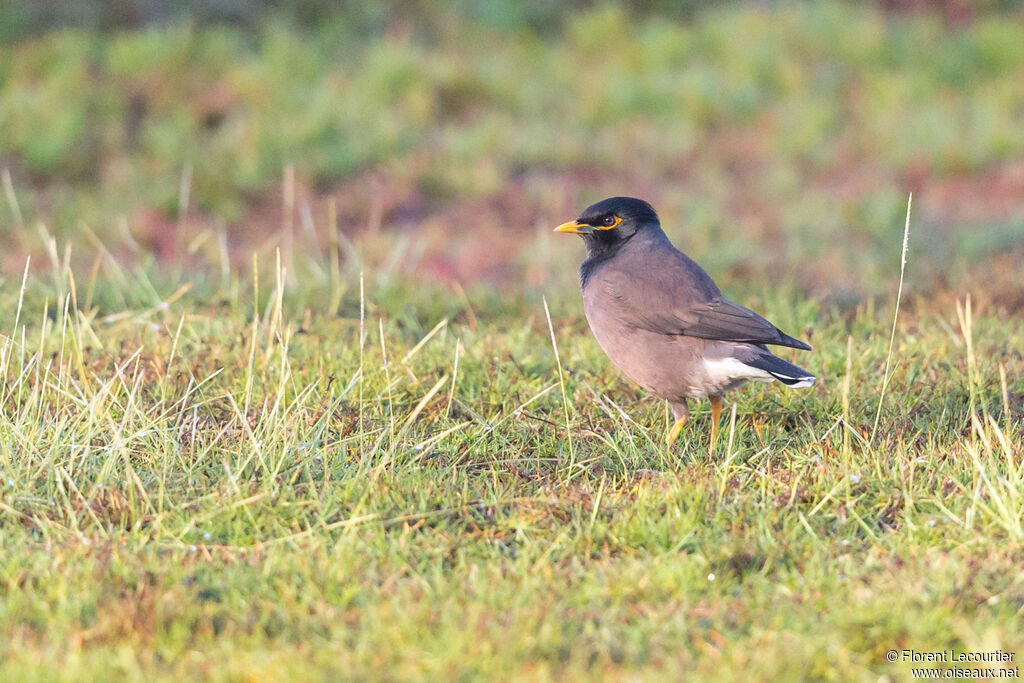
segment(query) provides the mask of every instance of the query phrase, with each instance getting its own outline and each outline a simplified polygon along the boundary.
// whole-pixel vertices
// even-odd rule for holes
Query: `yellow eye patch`
[[[609,225],[604,224],[608,217],[603,218],[599,225],[593,226],[596,228],[602,230],[608,230],[613,229],[619,225],[622,221],[622,218],[616,215],[610,216],[615,221]]]

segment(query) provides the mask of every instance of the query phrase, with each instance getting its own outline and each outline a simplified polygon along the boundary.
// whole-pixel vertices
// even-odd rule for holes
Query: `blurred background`
[[[385,1],[91,0],[0,1],[0,259],[3,284],[17,283],[29,253],[39,268],[66,257],[87,272],[102,252],[126,266],[195,274],[244,272],[256,255],[282,254],[301,278],[347,262],[415,281],[532,291],[572,283],[584,250],[578,241],[550,235],[550,229],[606,195],[625,194],[646,198],[658,208],[670,237],[729,288],[779,281],[824,303],[851,306],[894,289],[908,193],[914,192],[909,276],[912,290],[930,297],[974,295],[1011,314],[1024,304],[1024,1],[1014,0],[886,0],[875,2],[731,2],[710,0],[617,2],[530,0]]]

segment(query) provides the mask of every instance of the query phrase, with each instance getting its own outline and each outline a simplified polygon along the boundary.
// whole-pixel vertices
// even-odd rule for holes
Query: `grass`
[[[0,679],[7,680],[555,679],[898,680],[911,676],[910,664],[886,662],[888,649],[1024,652],[1020,615],[1024,602],[1024,382],[1019,191],[1024,65],[1020,25],[993,13],[952,31],[928,13],[894,18],[850,3],[784,3],[777,8],[730,6],[681,22],[658,21],[605,6],[573,14],[545,34],[437,19],[427,33],[400,27],[358,36],[327,24],[304,33],[273,20],[250,29],[159,27],[101,35],[71,28],[0,46]],[[813,353],[788,356],[821,379],[808,391],[758,385],[732,393],[713,449],[707,403],[699,405],[674,448],[664,446],[669,411],[616,374],[585,326],[575,275],[583,247],[549,232],[595,198],[626,192],[653,200],[672,239],[709,270],[728,295],[814,345]]]
[[[958,314],[917,299],[901,317],[877,436],[869,439],[889,342],[884,310],[810,316],[792,299],[778,299],[763,312],[795,329],[813,328],[815,351],[800,360],[822,380],[807,393],[756,388],[734,393],[735,410],[711,454],[707,408],[698,413],[674,450],[665,449],[665,407],[619,380],[584,327],[569,268],[554,282],[550,322],[537,298],[474,290],[463,300],[441,286],[375,281],[373,271],[329,270],[300,248],[300,284],[291,285],[278,260],[262,264],[251,283],[196,271],[189,280],[160,283],[152,270],[128,271],[105,258],[86,281],[57,261],[49,275],[33,270],[23,287],[3,286],[0,307],[8,321],[0,357],[0,521],[3,531],[3,678],[283,678],[362,677],[601,678],[670,676],[870,679],[908,676],[908,666],[883,661],[888,648],[1020,651],[1022,517],[1020,321],[963,306]],[[323,308],[341,290],[341,315]]]
[[[690,22],[670,21],[609,5],[566,13],[545,36],[460,20],[441,11],[435,21],[351,34],[344,12],[301,34],[287,23],[269,21],[248,29],[177,24],[104,34],[69,28],[0,46],[0,159],[29,230],[40,219],[59,240],[74,239],[84,222],[106,244],[121,244],[124,231],[162,260],[174,254],[166,235],[175,233],[179,252],[206,234],[225,233],[224,240],[246,266],[250,248],[282,225],[276,210],[284,179],[290,177],[297,206],[307,203],[320,221],[331,198],[344,224],[423,228],[425,222],[456,223],[493,241],[495,225],[529,232],[540,218],[533,206],[572,213],[595,199],[623,192],[650,198],[672,225],[686,225],[688,242],[714,267],[742,266],[748,276],[781,278],[787,272],[772,255],[803,261],[801,289],[848,287],[842,296],[889,294],[878,282],[893,272],[895,239],[909,190],[918,196],[921,225],[933,226],[928,245],[939,273],[964,267],[964,252],[995,250],[1020,243],[1021,219],[1014,193],[1024,139],[1024,27],[1007,14],[979,12],[976,21],[951,31],[930,14],[888,16],[861,3],[783,3],[770,11],[740,4],[700,13]],[[722,238],[721,226],[772,240],[773,249],[760,256]],[[465,282],[505,266],[496,260],[458,274]],[[4,266],[19,269],[25,254],[17,252]],[[16,220],[1,201],[0,221]]]

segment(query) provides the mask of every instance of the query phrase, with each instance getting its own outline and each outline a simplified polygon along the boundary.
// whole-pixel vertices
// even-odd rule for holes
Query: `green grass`
[[[961,313],[912,299],[897,328],[890,381],[876,439],[869,441],[888,345],[891,308],[844,317],[809,309],[790,294],[766,304],[765,314],[791,330],[812,329],[815,351],[800,360],[822,380],[808,392],[756,387],[735,393],[735,421],[726,411],[721,439],[709,453],[709,411],[703,406],[674,449],[664,447],[665,407],[619,379],[585,328],[569,267],[551,280],[553,332],[565,373],[564,405],[543,303],[535,294],[474,291],[464,300],[445,287],[378,279],[346,270],[329,275],[317,256],[302,255],[296,286],[266,258],[254,283],[203,274],[160,282],[152,270],[125,271],[110,259],[88,280],[61,267],[29,277],[22,297],[17,280],[4,280],[0,308],[7,323],[0,358],[0,523],[3,532],[0,675],[8,679],[207,676],[216,679],[362,677],[563,679],[645,677],[870,679],[909,676],[909,667],[884,663],[887,649],[1020,649],[1024,588],[1017,574],[1024,541],[1020,321],[966,308]],[[558,260],[571,260],[579,245],[567,243]]]
[[[432,23],[361,32],[328,21],[305,32],[278,20],[240,28],[168,26],[101,34],[72,28],[0,46],[0,680],[566,679],[904,680],[910,664],[885,662],[888,649],[1024,652],[1020,614],[1024,604],[1024,346],[1019,159],[1024,152],[1024,37],[1020,23],[992,13],[953,30],[928,13],[894,17],[851,3],[783,3],[773,10],[737,4],[678,23],[604,6],[563,17],[544,32],[463,20],[422,7]],[[779,351],[821,378],[809,391],[758,385],[732,393],[713,449],[707,404],[700,404],[674,448],[664,446],[669,411],[618,376],[585,326],[575,276],[583,246],[549,232],[595,199],[624,192],[652,200],[672,240],[707,268],[728,295],[814,345],[811,354]],[[909,190],[915,194],[906,279],[902,280],[900,243]]]
[[[292,168],[302,200],[342,195],[341,216],[362,223],[370,210],[358,197],[379,195],[385,224],[444,210],[456,202],[532,201],[541,206],[569,208],[620,190],[650,196],[666,217],[687,225],[696,247],[716,246],[723,266],[745,257],[749,268],[768,269],[765,259],[728,250],[717,238],[722,222],[775,239],[777,253],[805,260],[809,280],[842,278],[863,292],[892,270],[891,252],[908,190],[920,191],[922,224],[937,224],[929,243],[952,254],[940,265],[957,266],[955,227],[968,223],[1020,225],[997,176],[1006,167],[1011,187],[1024,144],[1024,27],[1010,15],[980,12],[976,21],[952,31],[933,15],[890,16],[856,3],[784,3],[770,11],[739,4],[701,13],[686,24],[606,6],[568,13],[544,35],[501,29],[438,12],[436,19],[354,34],[342,12],[303,34],[287,23],[268,21],[248,29],[177,24],[101,34],[71,28],[0,46],[0,165],[10,170],[25,221],[43,220],[57,237],[71,237],[86,223],[107,242],[120,242],[119,216],[143,245],[159,251],[161,230],[175,224],[187,237],[228,224],[233,243],[268,231],[265,198],[279,196],[282,179]],[[962,201],[951,202],[941,183],[974,178]],[[821,246],[851,244],[847,264]],[[573,183],[585,178],[586,197],[573,196]],[[375,179],[374,190],[357,185],[366,176]]]

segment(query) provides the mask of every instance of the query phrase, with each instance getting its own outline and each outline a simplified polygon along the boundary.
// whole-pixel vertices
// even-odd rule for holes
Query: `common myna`
[[[816,376],[770,353],[768,344],[811,350],[809,345],[788,335],[751,310],[725,299],[711,277],[695,262],[675,248],[664,233],[655,210],[643,200],[627,197],[613,197],[589,206],[578,219],[559,225],[554,231],[582,235],[588,254],[579,271],[585,314],[593,334],[609,358],[631,380],[670,403],[676,421],[667,437],[670,444],[677,438],[688,417],[687,399],[710,397],[712,409],[712,440],[716,434],[724,392],[741,386],[748,380],[771,382],[776,379],[793,388],[813,386]]]

